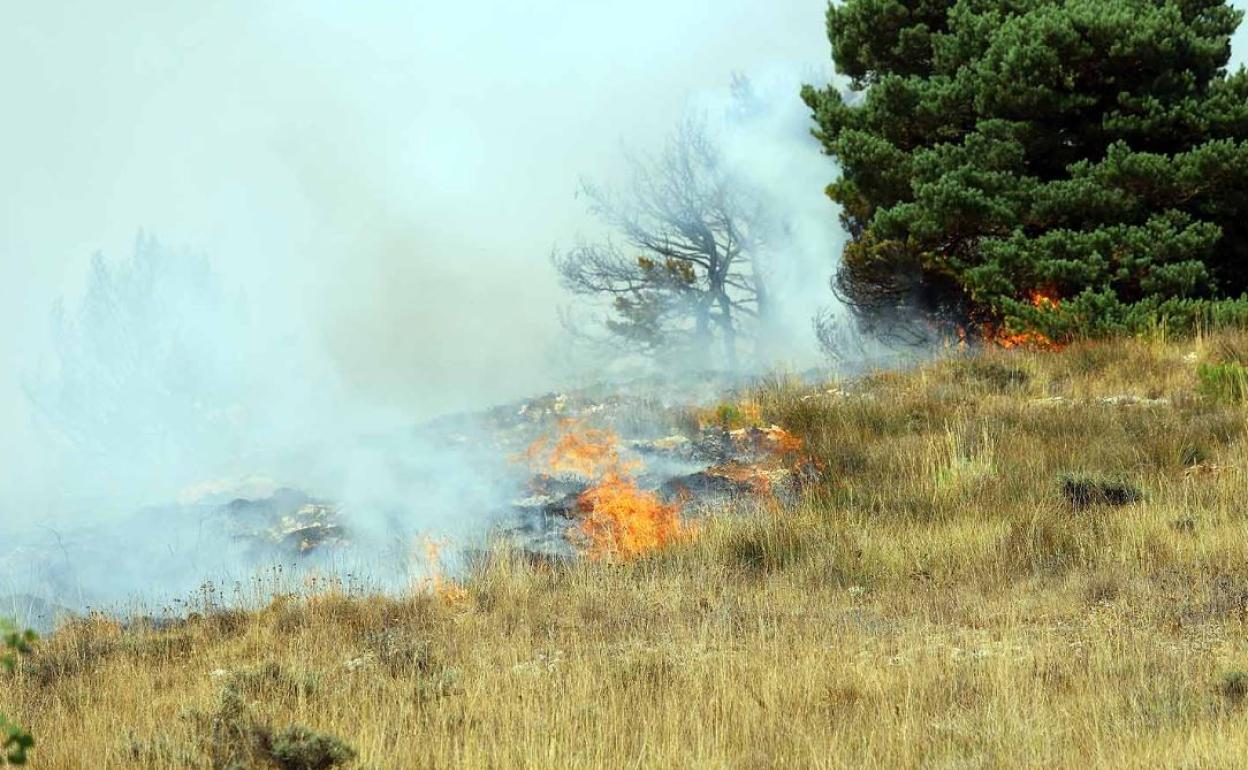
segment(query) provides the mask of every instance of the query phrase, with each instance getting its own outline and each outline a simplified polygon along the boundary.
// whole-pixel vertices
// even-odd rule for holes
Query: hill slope
[[[636,560],[549,564],[503,554],[484,560],[457,582],[437,581],[402,598],[358,596],[339,585],[312,585],[257,611],[208,611],[167,627],[122,626],[101,617],[74,622],[43,642],[0,691],[0,709],[28,726],[40,742],[32,756],[37,767],[342,767],[1050,767],[1231,766],[1248,751],[1248,647],[1248,534],[1245,503],[1248,413],[1241,404],[1248,335],[1182,341],[1079,345],[1060,353],[992,352],[953,357],[918,369],[813,387],[776,382],[759,389],[746,411],[802,437],[808,460],[822,471],[794,505],[756,498],[701,521],[695,535]]]

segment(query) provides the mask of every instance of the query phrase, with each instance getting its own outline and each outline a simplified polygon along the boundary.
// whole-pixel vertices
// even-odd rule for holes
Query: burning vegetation
[[[630,560],[648,552],[660,549],[693,533],[693,529],[682,523],[680,502],[666,503],[654,492],[638,488],[634,475],[640,463],[625,461],[620,455],[618,437],[610,431],[583,427],[574,420],[562,420],[558,426],[560,434],[556,440],[540,437],[524,453],[534,468],[545,477],[570,473],[590,479],[591,485],[577,496],[576,505],[579,523],[569,534],[587,557],[596,560]]]
[[[1004,349],[1026,348],[1030,349],[1055,351],[1064,348],[1065,344],[1035,330],[1013,331],[1000,321],[985,321],[979,325],[978,338],[988,345]],[[1041,311],[1056,310],[1060,305],[1060,299],[1055,289],[1050,287],[1031,289],[1027,294],[1027,302],[1035,309]],[[969,335],[966,328],[959,326],[957,332],[959,347],[965,347]]]
[[[449,605],[464,605],[468,600],[467,592],[459,582],[446,576],[442,563],[442,553],[450,541],[443,539],[436,539],[427,535],[419,541],[428,574],[417,583],[417,589],[431,594]]]

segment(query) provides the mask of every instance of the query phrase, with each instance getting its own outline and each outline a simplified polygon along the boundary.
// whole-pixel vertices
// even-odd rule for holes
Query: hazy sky
[[[307,334],[322,335],[354,386],[420,414],[516,395],[546,384],[541,359],[557,329],[553,307],[563,300],[546,259],[550,248],[588,225],[573,194],[579,174],[611,177],[621,141],[653,146],[691,95],[724,86],[732,71],[750,72],[778,63],[821,64],[827,59],[822,0],[636,0],[628,3],[488,0],[474,3],[264,2],[169,3],[164,0],[6,2],[0,32],[0,81],[6,114],[0,128],[0,307],[1,421],[12,420],[15,368],[37,354],[53,298],[77,290],[93,251],[124,259],[139,228],[207,254],[225,278],[278,298],[307,320]]]
[[[207,254],[227,280],[272,288],[274,297],[296,298],[354,384],[423,413],[521,393],[545,384],[540,359],[556,331],[555,306],[563,301],[547,258],[553,244],[570,241],[588,222],[573,195],[579,175],[611,176],[622,139],[646,147],[667,131],[690,95],[727,84],[730,74],[780,62],[819,63],[826,59],[822,1],[674,0],[592,3],[557,0],[462,3],[214,2],[129,1],[8,3],[0,36],[0,79],[7,115],[0,125],[0,316],[8,328],[0,340],[0,362],[23,361],[39,343],[52,299],[79,286],[92,252],[125,259],[139,228]]]

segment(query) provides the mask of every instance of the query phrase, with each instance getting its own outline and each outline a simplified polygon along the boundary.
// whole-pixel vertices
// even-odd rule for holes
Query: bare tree
[[[699,365],[710,365],[717,349],[726,368],[737,369],[740,344],[755,335],[759,322],[769,311],[759,255],[765,227],[760,203],[730,172],[701,120],[688,120],[681,124],[661,153],[653,156],[629,156],[630,178],[626,186],[616,191],[583,181],[580,192],[588,201],[590,211],[619,237],[593,243],[583,242],[552,257],[565,286],[576,295],[610,298],[612,315],[603,321],[608,333],[643,352],[682,351]]]

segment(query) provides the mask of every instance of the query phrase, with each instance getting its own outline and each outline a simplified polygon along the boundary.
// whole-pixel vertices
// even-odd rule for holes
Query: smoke
[[[658,149],[627,141],[616,151],[629,165],[623,174],[587,176],[579,196],[606,231],[594,239],[581,234],[571,248],[555,246],[554,263],[576,303],[565,311],[563,321],[576,340],[585,342],[585,355],[599,354],[598,371],[661,373],[666,376],[700,374],[719,368],[733,376],[783,368],[804,370],[827,362],[825,346],[815,331],[814,318],[830,325],[840,321],[852,332],[846,308],[831,294],[830,283],[846,236],[823,190],[839,170],[812,135],[809,110],[796,96],[803,83],[835,80],[831,69],[787,64],[724,78],[719,87],[698,92],[672,121],[670,132]],[[642,256],[662,263],[663,248],[701,254],[700,232],[710,233],[730,263],[727,293],[734,307],[708,310],[701,303],[715,291],[707,268],[689,260],[698,282],[667,284],[667,273],[649,274]],[[640,296],[630,292],[635,281],[648,287]],[[864,342],[847,335],[861,354]]]
[[[29,5],[8,14],[0,73],[12,119],[0,124],[0,157],[7,179],[0,191],[0,423],[0,594],[31,589],[72,605],[175,595],[206,579],[239,578],[265,555],[245,553],[223,531],[219,505],[235,496],[262,497],[285,485],[338,503],[372,560],[389,563],[420,532],[473,538],[513,493],[514,470],[484,436],[467,433],[453,440],[412,426],[437,414],[486,406],[576,380],[576,361],[550,366],[565,347],[554,310],[565,298],[545,260],[550,244],[590,225],[572,197],[579,176],[620,170],[609,150],[622,141],[655,147],[695,96],[773,61],[826,61],[821,0],[765,8],[746,0],[706,6],[649,0],[616,8],[552,0],[529,4],[221,3],[179,9],[151,0],[129,0],[108,6],[62,2]]]
[[[828,77],[823,0],[681,2],[587,3],[263,3],[235,0],[190,6],[147,0],[92,4],[56,0],[7,9],[0,65],[8,119],[0,123],[0,321],[0,593],[36,589],[68,604],[178,594],[206,578],[241,577],[264,555],[240,554],[219,525],[219,504],[235,496],[263,496],[286,484],[339,503],[366,543],[372,568],[396,572],[412,537],[422,532],[472,537],[513,492],[513,472],[485,436],[466,434],[450,441],[411,430],[422,418],[501,402],[579,379],[578,360],[551,365],[567,347],[554,310],[566,299],[546,261],[550,245],[594,226],[572,197],[582,173],[609,178],[624,171],[616,146],[657,147],[684,113],[700,112],[716,127],[734,167],[785,213],[785,238],[777,259],[776,290],[784,298],[776,361],[804,367],[815,354],[809,319],[832,300],[826,286],[842,236],[822,190],[835,170],[816,148],[796,87]],[[730,73],[746,76],[759,109],[744,115],[733,110]]]
[[[28,478],[24,505],[12,494],[3,502],[16,516],[6,520],[0,558],[0,593],[44,597],[76,607],[131,599],[152,602],[187,594],[204,581],[243,583],[254,569],[292,559],[293,541],[338,530],[316,528],[309,536],[278,518],[302,507],[316,514],[318,500],[333,501],[331,520],[347,525],[351,547],[334,551],[329,561],[314,554],[301,560],[301,568],[360,575],[376,586],[402,586],[428,566],[414,561],[420,536],[454,537],[466,543],[480,537],[519,485],[503,454],[490,451],[479,436],[414,431],[411,418],[377,406],[347,390],[322,349],[304,342],[275,309],[224,289],[205,258],[140,235],[130,258],[112,261],[96,256],[79,303],[54,309],[51,356],[25,382],[39,430],[26,446]],[[264,501],[279,501],[271,516]],[[20,516],[30,510],[47,511],[42,516]]]
[[[814,321],[817,317],[851,330],[852,324],[845,307],[830,294],[830,283],[847,237],[823,191],[839,171],[835,162],[822,154],[819,142],[812,136],[809,109],[792,95],[805,83],[840,82],[829,67],[775,65],[756,72],[734,75],[730,87],[697,100],[708,115],[717,116],[716,126],[727,163],[742,184],[760,198],[769,233],[761,249],[765,269],[763,278],[769,295],[776,298],[774,316],[761,330],[766,358],[761,363],[766,366],[799,369],[826,363],[825,354],[815,334]],[[850,339],[860,351],[867,343],[850,335]]]

